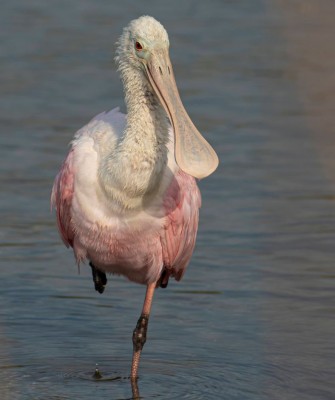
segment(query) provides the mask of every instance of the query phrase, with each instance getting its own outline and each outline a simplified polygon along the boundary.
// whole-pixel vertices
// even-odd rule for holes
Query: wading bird
[[[130,377],[137,378],[140,355],[145,341],[153,294],[156,287],[166,287],[171,276],[179,281],[182,277],[193,252],[198,225],[198,218],[201,199],[195,178],[204,178],[213,172],[219,163],[216,153],[194,126],[184,108],[179,96],[168,51],[169,43],[167,32],[157,20],[147,15],[132,21],[123,31],[118,43],[116,61],[124,87],[127,116],[117,109],[99,114],[76,133],[70,150],[54,182],[51,199],[52,204],[56,209],[58,228],[65,245],[72,247],[78,264],[88,259],[96,290],[102,293],[107,282],[106,273],[124,275],[130,280],[147,286],[142,313],[133,332],[133,356]]]

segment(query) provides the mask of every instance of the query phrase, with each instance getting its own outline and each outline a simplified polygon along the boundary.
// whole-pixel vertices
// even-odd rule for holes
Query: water
[[[334,373],[335,294],[334,287],[335,224],[334,45],[334,2],[313,0],[295,1],[170,1],[163,4],[151,1],[133,2],[90,1],[26,2],[13,0],[2,5],[0,18],[2,34],[0,88],[1,137],[0,150],[1,169],[0,372],[1,399],[132,399],[132,388],[128,378],[132,352],[131,335],[140,311],[145,289],[120,278],[111,278],[102,297],[94,291],[89,269],[83,265],[79,276],[71,253],[62,244],[56,231],[54,217],[49,210],[50,188],[73,133],[97,113],[122,104],[122,89],[112,60],[115,40],[129,20],[143,14],[152,14],[167,27],[172,45],[171,54],[180,91],[185,104],[199,129],[215,147],[221,158],[220,168],[213,176],[200,183],[203,196],[200,228],[196,251],[184,280],[156,293],[137,388],[142,399],[333,399],[335,394]],[[97,363],[102,379],[93,378]]]

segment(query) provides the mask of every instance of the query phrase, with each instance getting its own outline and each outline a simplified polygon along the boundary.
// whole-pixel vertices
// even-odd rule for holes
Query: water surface
[[[111,278],[103,296],[94,291],[89,269],[83,265],[79,276],[71,252],[61,244],[49,204],[50,188],[74,132],[96,114],[123,104],[122,88],[113,61],[114,43],[129,20],[148,13],[162,22],[169,32],[172,61],[183,101],[195,123],[217,150],[222,163],[216,173],[200,183],[203,199],[197,247],[188,271],[181,283],[171,282],[166,290],[158,290],[154,301],[148,339],[142,358],[138,388],[142,399],[333,399],[335,363],[334,339],[335,327],[334,264],[335,223],[334,46],[334,4],[330,1],[211,1],[130,2],[91,1],[25,2],[14,0],[2,5],[0,18],[3,35],[1,54],[0,143],[1,187],[0,354],[0,399],[132,399],[132,389],[128,378],[132,352],[131,334],[140,312],[145,288],[116,277]],[[93,378],[97,363],[103,379]]]

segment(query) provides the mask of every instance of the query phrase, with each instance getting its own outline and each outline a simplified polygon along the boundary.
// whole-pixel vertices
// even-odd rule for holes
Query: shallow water
[[[334,45],[334,4],[330,1],[213,1],[208,3],[193,1],[159,3],[148,0],[136,3],[126,0],[117,5],[110,1],[24,2],[13,0],[1,6],[0,20],[4,39],[1,52],[0,97],[1,128],[0,143],[1,176],[0,311],[0,399],[131,399],[132,389],[128,378],[132,351],[131,334],[140,312],[145,288],[116,277],[111,278],[102,297],[94,291],[89,269],[83,265],[79,276],[71,252],[61,244],[49,206],[50,187],[74,132],[96,114],[122,104],[122,89],[113,62],[114,43],[129,20],[143,14],[151,14],[164,24],[170,35],[172,61],[183,100],[200,131],[204,133],[220,155],[221,165],[214,175],[200,183],[203,199],[197,247],[189,269],[181,283],[171,282],[166,290],[158,290],[155,296],[147,341],[141,362],[138,389],[142,399],[333,399],[335,363],[334,338],[335,295],[334,286],[335,224]],[[102,379],[93,378],[97,363]]]

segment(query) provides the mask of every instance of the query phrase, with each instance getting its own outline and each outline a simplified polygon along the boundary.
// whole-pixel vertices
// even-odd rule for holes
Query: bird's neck
[[[127,120],[124,132],[112,154],[108,159],[108,169],[109,173],[108,182],[105,182],[105,189],[109,190],[109,195],[118,199],[121,208],[129,209],[134,208],[143,203],[143,198],[148,197],[158,189],[161,178],[167,164],[167,149],[166,145],[169,139],[169,124],[165,112],[151,87],[144,79],[142,71],[122,71],[121,76],[124,84],[125,98],[127,109]]]
[[[152,163],[152,167],[159,168],[162,160],[162,155],[166,153],[166,144],[168,140],[168,135],[169,125],[166,114],[151,86],[144,78],[142,71],[134,71],[130,70],[127,74],[123,73],[122,78],[124,84],[126,107],[127,105],[127,121],[123,136],[119,143],[118,150],[121,157],[124,153],[131,158],[136,165],[136,169],[147,169],[147,162]],[[129,160],[125,159],[124,162],[129,163]]]

